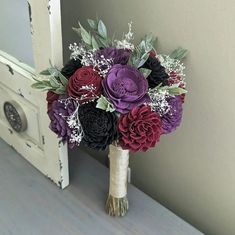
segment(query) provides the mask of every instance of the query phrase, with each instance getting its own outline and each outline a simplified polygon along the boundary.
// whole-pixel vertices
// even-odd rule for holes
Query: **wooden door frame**
[[[63,49],[62,40],[61,17],[61,5],[60,0],[39,0],[28,0],[30,22],[31,24],[31,29],[32,41],[34,57],[34,61],[36,72],[36,74],[48,67],[50,61],[60,69],[63,65]],[[60,188],[65,188],[69,183],[68,153],[67,144],[63,145],[58,143],[58,156],[53,157],[59,157],[61,180],[55,183],[61,182],[59,184]],[[48,117],[45,111],[45,115],[42,115],[43,122],[48,123]],[[49,128],[46,125],[45,128]],[[49,158],[53,156],[48,156]]]
[[[2,125],[4,129],[0,136],[8,142],[11,142],[13,147],[24,157],[50,179],[63,189],[69,184],[68,152],[67,145],[62,145],[57,137],[48,127],[50,122],[47,113],[46,94],[39,91],[30,89],[30,86],[33,82],[33,77],[38,77],[38,73],[48,67],[50,62],[60,68],[63,66],[63,55],[62,44],[60,0],[28,0],[28,5],[31,30],[34,59],[35,68],[33,69],[4,52],[0,51],[0,57],[1,69],[3,72],[3,76],[9,76],[9,70],[13,72],[12,76],[20,78],[20,76],[26,78],[27,82],[26,88],[20,87],[24,90],[17,99],[21,100],[23,96],[28,101],[33,100],[36,102],[39,108],[38,113],[41,139],[39,144],[27,143],[26,139],[20,139],[18,133],[10,133],[6,124]],[[19,78],[12,86],[21,86]],[[30,157],[30,153],[36,155]],[[30,150],[25,147],[30,146]],[[11,138],[16,140],[11,141]]]

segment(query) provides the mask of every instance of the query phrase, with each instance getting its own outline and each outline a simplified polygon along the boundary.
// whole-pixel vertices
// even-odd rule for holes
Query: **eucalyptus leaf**
[[[149,69],[144,68],[140,68],[139,70],[144,76],[146,78],[149,76],[152,71]]]
[[[81,35],[81,29],[79,28],[72,27],[72,31],[73,29],[77,34]]]
[[[59,71],[59,75],[58,73],[60,81],[63,86],[67,86],[68,82],[67,78],[61,73]]]
[[[56,94],[66,94],[66,91],[64,87],[60,87],[58,88],[54,91]]]
[[[149,56],[149,54],[150,53],[146,52],[141,56],[138,66],[138,68],[144,65],[144,64],[147,60]]]
[[[98,31],[99,35],[103,37],[105,40],[107,37],[107,30],[105,25],[102,20],[99,20],[98,25]]]
[[[48,69],[42,71],[38,74],[43,75],[47,76],[50,75],[50,71],[49,73]]]
[[[101,96],[97,101],[97,103],[96,107],[100,109],[105,110],[107,112],[114,112],[115,110],[115,109],[111,103],[102,95]]]
[[[82,39],[86,44],[91,45],[91,34],[85,30],[81,24],[79,23],[80,28],[81,32],[81,35]]]
[[[170,57],[173,59],[181,60],[186,57],[186,56],[188,52],[188,50],[186,49],[184,49],[180,47],[176,49],[170,54]]]
[[[146,59],[142,59],[138,60],[138,62],[135,66],[138,68],[139,68],[144,65],[144,64],[146,61]]]
[[[51,76],[49,81],[51,86],[56,88],[60,87],[60,83],[58,82],[56,78]]]
[[[147,44],[151,44],[153,47],[155,42],[156,42],[157,38],[151,33],[147,34],[145,37],[145,41],[149,43]]]
[[[50,81],[48,80],[43,80],[39,82],[45,86],[50,86]]]
[[[44,85],[43,83],[38,82],[31,85],[31,87],[35,89],[41,89],[39,90],[46,89],[48,90],[52,88],[49,86]]]
[[[59,75],[59,70],[55,69],[57,68],[51,67],[49,68],[48,69],[48,70],[51,75],[51,76],[58,77]]]
[[[109,44],[107,40],[108,39],[105,39],[100,36],[97,37],[99,38],[97,38],[102,45],[102,46],[107,47],[109,46]]]
[[[94,36],[92,36],[92,45],[93,49],[99,49],[99,46]]]
[[[188,92],[183,88],[177,87],[170,88],[172,87],[168,87],[168,89],[167,89],[170,95],[175,95],[173,96],[184,94]]]
[[[98,26],[96,21],[91,19],[86,20],[88,21],[88,23],[92,29],[97,30]]]

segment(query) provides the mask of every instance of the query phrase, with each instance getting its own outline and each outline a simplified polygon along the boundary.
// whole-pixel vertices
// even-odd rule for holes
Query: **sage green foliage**
[[[144,76],[146,78],[150,75],[151,71],[150,69],[142,68],[139,69],[139,70]]]
[[[162,84],[159,84],[158,86],[152,89],[149,90],[153,91],[153,90],[157,92],[162,91],[166,91],[170,94],[168,95],[175,96],[187,93],[187,89],[186,91],[185,89],[178,86],[178,84],[174,84],[170,86],[162,86]]]
[[[154,52],[155,50],[154,45],[156,41],[156,37],[155,37],[151,34],[149,34],[145,36],[141,41],[135,48],[131,55],[128,63],[133,66],[137,68],[140,68],[145,63],[149,56],[149,52],[153,50]]]
[[[111,41],[108,37],[107,29],[103,21],[97,18],[96,20],[90,19],[87,20],[88,23],[90,27],[90,31],[88,31],[79,23],[79,28],[73,28],[74,31],[78,33],[81,37],[82,40],[86,45],[89,49],[98,49],[101,47],[108,47],[112,45]]]
[[[107,98],[102,95],[101,96],[97,101],[96,109],[97,108],[107,111],[105,112],[114,112],[115,110],[115,109],[111,103],[107,100]]]
[[[68,81],[66,77],[64,77],[56,67],[51,65],[51,67],[41,72],[40,71],[40,75],[46,76],[46,78],[42,80],[39,80],[35,78],[34,79],[36,82],[30,86],[33,88],[38,89],[45,91],[52,91],[57,94],[66,94],[66,87],[68,83]]]
[[[186,49],[184,49],[180,47],[176,49],[169,55],[172,59],[181,60],[186,57],[187,53],[188,55],[188,50]]]
[[[167,92],[168,90],[169,95],[175,96],[187,93],[187,92],[184,88],[178,87],[171,86],[167,87],[162,87],[165,88],[166,88]]]

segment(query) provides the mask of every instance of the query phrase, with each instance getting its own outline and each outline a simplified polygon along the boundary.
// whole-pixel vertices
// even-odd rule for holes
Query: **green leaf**
[[[179,87],[168,87],[167,89],[170,95],[175,95],[173,96],[184,94],[188,92],[184,89]]]
[[[56,88],[61,86],[59,82],[58,82],[56,78],[51,76],[49,81],[51,86],[51,87]]]
[[[43,75],[47,76],[50,75],[50,71],[49,73],[48,69],[42,71],[38,74]]]
[[[81,29],[81,35],[82,39],[86,44],[91,45],[91,34],[85,30],[81,24],[80,23],[79,21],[80,31]]]
[[[144,68],[140,68],[139,70],[144,76],[146,78],[149,76],[152,71],[149,69]]]
[[[173,59],[181,60],[186,57],[186,56],[188,52],[188,50],[186,49],[184,49],[180,47],[176,49],[170,54],[170,57]]]
[[[60,81],[63,86],[67,86],[68,82],[68,80],[63,74],[59,72],[59,75],[58,73]]]
[[[88,23],[92,29],[97,30],[98,26],[96,21],[91,19],[86,20],[88,21]]]
[[[97,101],[97,103],[96,107],[100,109],[105,110],[107,112],[114,112],[115,110],[115,109],[111,103],[102,95],[101,96]]]
[[[98,25],[98,31],[99,35],[103,37],[105,40],[107,37],[107,30],[105,25],[102,20],[99,20]]]
[[[79,28],[72,27],[72,31],[73,29],[77,34],[81,35],[81,29]]]
[[[99,46],[94,36],[92,36],[92,45],[93,49],[99,49]]]
[[[43,90],[41,89],[45,90],[44,89],[48,90],[52,88],[50,86],[46,86],[46,85],[40,82],[37,82],[31,85],[31,87],[35,89],[40,89]]]
[[[55,93],[60,94],[65,94],[66,92],[65,87],[61,87],[63,86],[60,87],[56,89],[55,88]]]
[[[109,46],[108,41],[109,40],[105,39],[98,35],[98,38],[97,38],[100,43],[105,47],[108,47]]]
[[[141,57],[137,66],[137,68],[139,68],[144,65],[144,64],[147,60],[149,56],[148,52],[143,55]]]
[[[154,45],[157,40],[157,38],[151,33],[147,34],[145,37],[145,41],[149,44],[153,46],[154,46]]]

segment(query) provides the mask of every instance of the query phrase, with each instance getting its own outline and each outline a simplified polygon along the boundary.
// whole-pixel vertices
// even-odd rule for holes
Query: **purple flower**
[[[162,123],[163,133],[166,134],[170,133],[173,131],[180,125],[182,117],[182,101],[180,97],[178,96],[174,97],[171,97],[167,100],[170,106],[170,111],[163,116],[162,117]]]
[[[97,59],[102,60],[102,56],[103,57],[106,59],[112,59],[113,61],[112,65],[113,64],[120,64],[124,65],[127,64],[128,61],[130,56],[130,51],[129,51],[125,49],[119,49],[112,47],[108,47],[110,48],[106,48],[98,50],[96,55],[97,57]]]
[[[124,114],[128,112],[135,107],[141,105],[141,104],[150,102],[150,99],[147,93],[148,89],[148,83],[140,71],[133,67],[129,65],[123,65],[117,64],[112,67],[109,71],[106,77],[102,82],[103,87],[105,96],[112,102],[117,111]]]
[[[75,110],[75,107],[73,103],[71,102],[70,101],[66,107],[65,108],[65,104],[59,101],[63,100],[61,99],[66,99],[66,96],[60,96],[58,100],[55,100],[52,104],[51,110],[48,113],[49,119],[50,117],[51,122],[49,126],[52,131],[58,135],[58,137],[61,137],[63,143],[67,142],[69,143],[70,136],[71,134],[71,130],[68,125],[66,116],[67,117],[72,114]]]

